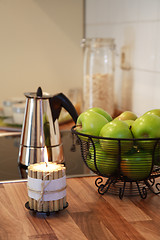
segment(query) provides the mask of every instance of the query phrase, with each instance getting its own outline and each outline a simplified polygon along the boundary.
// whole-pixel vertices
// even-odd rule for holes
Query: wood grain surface
[[[28,200],[27,191],[27,182],[6,183],[0,184],[0,240],[51,240],[123,240],[160,240],[160,197],[150,192],[145,200],[144,200],[137,196],[127,197],[126,195],[121,201],[117,195],[105,194],[103,196],[98,193],[95,184],[95,177],[86,177],[82,178],[67,178],[67,201],[69,204],[68,208],[58,212],[52,213],[48,216],[45,214],[35,213],[30,211],[25,208],[25,204]]]

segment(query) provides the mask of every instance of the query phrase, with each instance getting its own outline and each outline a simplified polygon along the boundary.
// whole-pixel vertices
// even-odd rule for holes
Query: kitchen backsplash
[[[86,15],[85,19],[86,29],[86,38],[98,37],[107,38],[114,38],[116,46],[115,69],[115,84],[116,102],[119,109],[126,110],[132,110],[138,115],[142,114],[146,111],[155,108],[160,108],[160,0],[86,0]]]

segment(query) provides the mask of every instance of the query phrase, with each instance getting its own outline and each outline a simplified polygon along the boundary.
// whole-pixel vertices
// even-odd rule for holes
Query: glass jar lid
[[[82,47],[92,47],[94,48],[106,46],[115,47],[114,39],[112,38],[89,38],[85,39],[82,39],[81,44]]]

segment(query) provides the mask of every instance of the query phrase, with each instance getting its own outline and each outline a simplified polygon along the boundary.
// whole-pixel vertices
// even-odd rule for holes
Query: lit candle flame
[[[47,168],[48,166],[48,156],[47,147],[45,145],[44,152],[44,161],[46,165]]]

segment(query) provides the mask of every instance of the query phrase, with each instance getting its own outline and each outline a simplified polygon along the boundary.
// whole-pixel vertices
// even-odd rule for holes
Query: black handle
[[[74,121],[76,123],[78,116],[78,114],[75,108],[71,102],[63,93],[60,93],[56,95],[49,99],[50,100],[50,104],[53,118],[53,122],[54,121],[59,118],[60,112],[62,107],[70,114]]]

